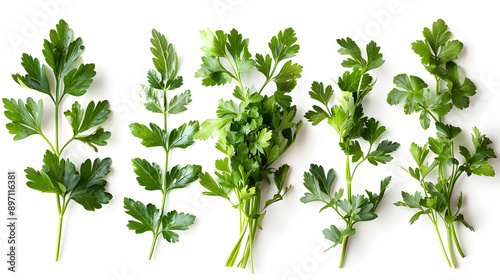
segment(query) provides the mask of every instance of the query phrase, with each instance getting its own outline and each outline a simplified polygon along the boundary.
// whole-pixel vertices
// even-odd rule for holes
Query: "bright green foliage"
[[[461,192],[456,203],[453,192],[457,181],[464,172],[469,176],[474,175],[494,176],[494,171],[488,161],[496,156],[491,146],[491,140],[479,132],[478,128],[474,127],[472,135],[473,150],[459,144],[459,152],[463,159],[462,163],[456,156],[456,137],[461,133],[462,129],[443,122],[443,118],[455,107],[462,109],[469,107],[469,98],[475,94],[476,86],[467,78],[463,78],[461,68],[457,66],[453,60],[457,59],[463,47],[462,43],[456,40],[450,41],[451,34],[446,24],[441,19],[433,23],[432,29],[424,28],[423,34],[425,39],[412,43],[412,48],[421,58],[422,63],[436,81],[436,88],[433,92],[421,78],[401,73],[393,79],[397,87],[388,94],[387,102],[392,105],[404,103],[404,110],[405,114],[420,112],[420,123],[423,129],[429,128],[433,119],[436,129],[436,138],[429,137],[427,143],[422,146],[412,143],[410,147],[410,152],[417,166],[404,168],[411,176],[417,180],[423,189],[423,193],[418,191],[414,195],[402,191],[403,200],[394,204],[398,206],[405,206],[419,211],[410,218],[411,225],[423,215],[427,215],[434,225],[444,254],[448,265],[456,267],[453,249],[453,241],[459,254],[464,257],[455,228],[455,222],[462,223],[467,229],[474,230],[464,219],[464,215],[460,213],[463,197]],[[448,251],[446,253],[438,227],[439,219],[443,222],[447,231]],[[435,156],[430,156],[431,151]]]
[[[396,105],[404,101],[404,108],[405,114],[410,114],[416,112],[420,112],[420,124],[425,129],[429,128],[432,119],[439,121],[441,117],[449,113],[453,106],[462,109],[469,107],[469,100],[476,92],[476,88],[469,78],[462,76],[462,70],[453,62],[458,56],[462,50],[463,44],[457,40],[449,41],[451,34],[443,20],[438,20],[433,25],[432,30],[425,28],[423,33],[426,41],[419,40],[411,44],[412,48],[421,58],[422,63],[430,74],[434,76],[437,85],[435,91],[432,91],[424,81],[418,77],[405,74],[398,75],[393,79],[397,87],[390,92],[387,98],[387,102],[391,105]],[[440,85],[445,84],[445,89]]]
[[[148,191],[162,191],[162,201],[159,208],[151,203],[145,205],[141,202],[128,198],[124,199],[125,212],[133,218],[127,225],[129,229],[133,230],[138,234],[149,231],[153,232],[153,241],[148,259],[151,259],[158,239],[160,235],[169,242],[174,243],[179,241],[179,235],[173,231],[186,230],[195,221],[195,215],[179,213],[175,210],[165,213],[167,193],[173,189],[185,188],[188,184],[197,180],[201,172],[201,165],[187,165],[183,167],[177,165],[168,170],[169,153],[172,149],[179,148],[184,149],[194,144],[194,135],[199,129],[199,121],[190,121],[168,132],[167,127],[168,114],[176,114],[187,110],[186,106],[191,102],[191,95],[189,90],[168,98],[167,91],[174,90],[182,86],[182,76],[177,76],[178,59],[172,45],[168,43],[164,35],[153,29],[151,38],[154,69],[149,70],[147,74],[149,85],[141,85],[146,100],[145,105],[146,109],[154,113],[161,113],[164,119],[163,128],[151,122],[148,126],[134,122],[129,126],[132,134],[141,140],[141,144],[146,147],[162,147],[165,152],[165,165],[163,169],[159,164],[139,158],[132,159],[132,164],[137,177],[137,182]]]
[[[334,104],[334,88],[330,85],[326,86],[322,83],[314,82],[309,93],[311,98],[319,102],[322,106],[314,105],[312,110],[308,111],[304,116],[315,126],[326,120],[340,136],[339,144],[346,156],[346,169],[347,193],[344,197],[344,187],[334,191],[335,170],[330,169],[327,174],[322,166],[311,164],[309,172],[304,172],[304,185],[308,191],[300,200],[304,203],[316,201],[326,204],[319,212],[331,207],[345,223],[345,229],[341,231],[334,224],[323,230],[325,238],[333,242],[332,248],[339,244],[343,244],[342,254],[339,267],[343,266],[348,238],[356,232],[354,226],[357,222],[374,220],[377,216],[375,210],[381,201],[390,182],[391,176],[382,180],[378,195],[366,190],[366,195],[352,195],[351,186],[354,176],[359,165],[366,161],[374,165],[385,164],[393,159],[391,154],[399,147],[398,143],[386,140],[380,141],[380,137],[386,130],[376,119],[364,116],[362,104],[362,100],[372,89],[375,83],[372,78],[367,72],[381,66],[384,62],[378,46],[372,40],[366,47],[366,59],[362,54],[361,50],[351,38],[336,40],[340,46],[339,53],[350,57],[342,62],[342,66],[353,69],[345,72],[337,81],[338,95],[338,104]],[[360,144],[363,140],[367,142],[368,148],[365,153]],[[356,163],[355,167],[351,170],[350,163]]]
[[[248,41],[234,29],[227,34],[220,30],[214,33],[210,30],[201,31],[201,37],[206,43],[202,48],[204,54],[201,67],[196,73],[196,77],[202,78],[202,84],[206,86],[224,85],[236,80],[237,84],[233,91],[233,95],[238,101],[220,99],[216,113],[218,117],[202,122],[201,129],[194,137],[201,139],[207,139],[213,136],[218,136],[216,148],[227,156],[223,159],[217,160],[215,164],[217,170],[214,177],[207,172],[200,174],[200,182],[207,190],[204,194],[212,196],[218,196],[228,200],[240,212],[240,236],[225,265],[233,266],[239,254],[241,244],[246,244],[238,266],[245,268],[249,259],[253,269],[252,248],[257,227],[262,228],[262,220],[266,212],[267,207],[283,198],[290,188],[284,186],[289,167],[287,163],[276,169],[272,164],[295,142],[297,134],[302,125],[302,121],[293,122],[297,108],[291,105],[292,98],[287,94],[293,90],[302,71],[302,66],[289,60],[297,54],[300,49],[293,29],[287,28],[273,37],[269,43],[271,54],[264,55],[256,54],[254,60],[248,50]],[[256,71],[262,73],[266,79],[258,91],[256,85],[245,86],[242,81],[242,74]],[[271,182],[269,175],[273,175],[276,188],[274,196],[261,204],[263,189]],[[262,92],[271,81],[277,88],[266,95]],[[236,197],[236,202],[230,197],[232,192]]]
[[[60,147],[59,142],[59,135],[60,103],[67,94],[77,97],[84,95],[89,88],[96,74],[94,64],[76,64],[84,49],[81,37],[73,40],[73,32],[64,20],[60,20],[55,29],[50,31],[50,40],[45,40],[42,53],[48,66],[41,64],[40,60],[27,54],[22,54],[21,63],[27,74],[13,74],[12,77],[17,84],[46,94],[50,97],[54,105],[55,117],[55,145],[43,133],[42,121],[44,110],[44,103],[41,99],[36,101],[29,97],[24,101],[4,98],[5,115],[10,121],[6,126],[10,134],[14,134],[14,140],[20,140],[32,135],[38,134],[47,142],[50,148],[45,153],[42,170],[36,170],[30,167],[25,170],[28,181],[28,187],[43,192],[56,194],[59,217],[59,226],[56,255],[56,262],[59,256],[61,233],[63,218],[68,205],[71,200],[80,204],[87,210],[93,211],[100,208],[113,197],[105,191],[106,182],[103,178],[109,173],[111,161],[109,158],[103,159],[87,160],[83,163],[78,171],[70,160],[61,158],[63,150],[74,140],[82,141],[97,152],[97,146],[105,146],[111,134],[101,126],[108,118],[109,112],[109,104],[107,100],[97,102],[91,101],[84,110],[79,102],[75,102],[70,109],[64,113],[74,134],[65,144]],[[47,73],[51,68],[55,83],[49,80]]]

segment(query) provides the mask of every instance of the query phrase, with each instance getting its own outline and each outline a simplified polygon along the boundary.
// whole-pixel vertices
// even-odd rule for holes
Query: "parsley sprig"
[[[30,167],[25,170],[28,181],[27,186],[38,191],[55,194],[57,199],[57,205],[59,216],[57,244],[55,261],[58,261],[59,257],[63,218],[69,204],[72,200],[82,205],[86,210],[93,211],[101,208],[103,204],[107,204],[112,197],[105,189],[106,182],[104,178],[110,171],[111,158],[87,160],[80,166],[79,172],[70,160],[61,158],[62,153],[72,141],[77,140],[89,145],[94,151],[98,151],[97,146],[105,146],[111,134],[100,126],[108,119],[110,111],[108,101],[90,102],[85,109],[77,101],[64,113],[74,134],[61,146],[59,140],[61,103],[66,96],[71,95],[77,97],[84,95],[90,86],[96,73],[94,64],[76,64],[84,49],[82,38],[73,39],[73,31],[64,20],[60,20],[55,29],[50,30],[50,39],[44,41],[42,53],[54,76],[55,86],[47,74],[48,68],[37,59],[25,53],[21,56],[21,63],[27,74],[12,74],[14,81],[20,85],[47,94],[54,105],[55,137],[55,143],[50,141],[43,131],[42,123],[44,107],[43,100],[34,101],[30,96],[26,101],[4,98],[5,115],[11,122],[5,125],[16,141],[37,134],[43,138],[50,148],[44,155],[42,170],[36,170]]]
[[[226,198],[234,208],[238,209],[240,218],[240,234],[235,246],[226,262],[226,266],[233,266],[239,254],[241,245],[245,244],[238,266],[244,268],[250,260],[254,272],[252,249],[257,228],[262,228],[262,220],[269,206],[283,198],[290,188],[284,185],[290,167],[286,163],[276,169],[272,164],[293,145],[303,122],[293,122],[297,109],[291,105],[293,99],[288,95],[295,87],[303,67],[289,60],[300,50],[294,30],[288,27],[273,37],[269,43],[271,54],[264,55],[256,54],[254,60],[248,50],[248,40],[234,29],[227,33],[219,30],[214,33],[210,30],[201,31],[201,36],[206,44],[202,48],[204,54],[201,67],[196,73],[196,77],[202,78],[202,84],[206,86],[214,86],[229,84],[234,80],[238,83],[232,92],[237,101],[220,99],[217,111],[217,118],[204,121],[201,129],[195,137],[205,140],[214,135],[218,136],[216,148],[225,154],[225,158],[216,160],[215,180],[208,172],[200,174],[200,183],[208,190],[203,194]],[[243,75],[256,70],[265,76],[265,82],[260,86],[245,86],[242,79]],[[272,198],[262,201],[264,189],[270,182],[269,175],[273,175],[276,192]],[[266,95],[264,89],[273,82],[277,89]],[[235,195],[236,201],[230,197],[231,191]]]
[[[140,158],[134,158],[132,162],[137,178],[137,182],[148,191],[160,191],[162,195],[162,201],[159,207],[151,203],[146,205],[140,201],[125,197],[124,204],[126,211],[135,220],[129,220],[127,227],[139,234],[150,231],[154,234],[149,256],[150,260],[154,252],[157,240],[160,235],[169,242],[174,243],[179,241],[179,235],[174,231],[187,230],[194,222],[196,216],[174,210],[165,213],[167,194],[174,189],[185,188],[190,183],[198,179],[202,166],[189,164],[183,167],[176,165],[169,170],[169,155],[172,150],[178,148],[185,149],[194,143],[193,136],[199,129],[199,121],[190,121],[168,132],[167,127],[169,114],[177,114],[187,110],[186,106],[191,102],[191,96],[190,89],[169,98],[167,92],[182,87],[183,81],[182,76],[177,76],[178,58],[172,44],[168,43],[164,35],[153,28],[151,38],[154,69],[149,70],[147,74],[149,85],[142,85],[142,92],[146,100],[145,107],[149,111],[162,115],[163,123],[163,128],[154,123],[148,125],[133,123],[129,126],[132,134],[141,140],[141,144],[146,147],[162,147],[165,153],[165,163],[163,171],[159,164]]]
[[[351,38],[336,40],[340,46],[339,54],[351,56],[342,62],[342,66],[352,69],[343,73],[336,84],[338,95],[338,103],[331,106],[335,101],[334,96],[334,88],[330,85],[326,86],[322,83],[314,82],[309,93],[311,98],[319,102],[322,106],[314,105],[312,110],[308,111],[305,116],[314,126],[326,120],[333,127],[340,137],[339,145],[346,157],[345,173],[347,185],[347,192],[345,196],[343,187],[334,192],[335,171],[331,168],[326,174],[323,167],[312,163],[309,172],[304,172],[304,185],[308,191],[300,200],[304,203],[317,201],[325,204],[320,211],[331,208],[340,216],[345,223],[345,228],[341,231],[337,226],[333,225],[323,230],[324,237],[333,242],[332,248],[343,243],[342,253],[339,266],[343,266],[349,237],[355,234],[355,223],[377,219],[376,209],[383,197],[392,177],[387,177],[380,182],[380,190],[378,194],[366,190],[366,195],[352,195],[352,188],[353,179],[359,166],[366,161],[374,165],[385,164],[394,158],[390,155],[399,147],[398,143],[386,140],[380,141],[380,136],[385,132],[386,128],[373,118],[364,116],[362,102],[368,93],[374,88],[375,82],[368,72],[383,65],[384,61],[380,52],[380,47],[372,40],[366,47],[366,58],[364,57],[360,48]],[[361,142],[366,142],[368,148],[363,151]]]
[[[453,243],[461,257],[465,257],[459,241],[455,227],[455,223],[460,223],[470,230],[474,231],[473,227],[465,220],[464,216],[460,211],[462,207],[463,195],[461,191],[456,202],[453,193],[457,182],[464,173],[468,176],[474,175],[494,176],[495,172],[488,161],[496,156],[491,146],[492,141],[478,130],[477,126],[473,128],[472,137],[472,149],[462,145],[458,145],[458,150],[463,160],[456,159],[456,138],[463,130],[458,127],[444,123],[443,119],[453,108],[464,109],[469,106],[470,98],[476,94],[476,87],[469,78],[462,76],[462,69],[454,62],[462,51],[463,43],[457,40],[450,40],[451,33],[443,20],[440,19],[433,23],[432,28],[424,28],[423,34],[425,39],[412,43],[412,50],[421,57],[421,61],[425,68],[435,79],[435,90],[431,89],[420,77],[404,74],[397,75],[394,79],[396,86],[388,95],[387,102],[392,105],[403,103],[405,114],[420,113],[420,124],[423,129],[429,129],[431,122],[435,123],[436,137],[429,137],[427,143],[421,146],[415,143],[410,145],[410,152],[417,167],[402,168],[420,183],[424,193],[417,191],[413,194],[402,192],[403,201],[398,202],[394,205],[409,207],[418,211],[410,220],[411,225],[423,215],[428,216],[435,228],[444,255],[449,266],[457,267],[454,255]],[[448,253],[443,243],[438,224],[440,220],[446,228],[446,234],[448,249]],[[430,152],[434,153],[434,158],[428,159]]]

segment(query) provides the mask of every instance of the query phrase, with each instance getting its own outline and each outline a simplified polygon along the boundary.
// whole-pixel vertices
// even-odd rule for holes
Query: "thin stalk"
[[[58,231],[57,244],[55,260],[57,262],[59,258],[61,235],[62,231],[63,217],[64,213],[60,214],[59,215],[59,220]]]
[[[73,137],[64,144],[59,153],[60,154],[62,154],[63,151],[69,143],[70,143],[75,139],[77,135],[74,135]]]
[[[154,233],[154,237],[151,247],[149,255],[149,260],[151,260],[155,247],[158,236],[158,234]]]
[[[447,227],[447,233],[448,249],[453,265],[454,268],[458,268],[457,267],[454,257],[452,247],[452,243],[451,239],[452,239],[451,229],[448,225]]]
[[[59,199],[59,194],[56,194],[57,198],[57,202],[59,217],[58,229],[57,242],[56,250],[55,261],[57,262],[59,258],[60,249],[62,230],[63,218],[66,208],[67,205],[63,196],[62,208],[61,206],[60,197]]]
[[[149,260],[151,260],[156,245],[157,239],[160,233],[159,232],[161,224],[161,222],[163,219],[166,201],[167,191],[167,177],[168,165],[169,153],[169,149],[165,149],[166,153],[165,161],[165,165],[163,177],[163,184],[162,195],[163,193],[160,214],[160,221],[159,221],[155,231],[154,232],[154,238],[151,247],[149,255]],[[168,143],[167,119],[167,113],[165,112],[163,113],[164,117],[164,129],[167,136],[166,142]],[[164,91],[164,99],[165,105],[167,99],[166,95],[166,91]]]
[[[261,94],[261,93],[265,87],[271,80],[275,72],[276,68],[278,64],[276,61],[271,72],[269,76],[266,80],[263,85],[259,91],[259,94]]]
[[[59,105],[57,102],[55,105],[55,146],[56,154],[58,157],[58,159],[60,155],[59,146]]]
[[[44,134],[40,133],[40,134],[46,142],[47,142],[51,149],[53,153],[57,155],[57,151],[56,151],[51,143],[46,137]]]
[[[350,159],[348,155],[346,158],[346,173],[347,191],[348,201],[351,202],[352,195],[351,188],[352,179],[350,169]]]
[[[339,264],[339,268],[342,268],[343,266],[344,261],[347,249],[348,240],[348,236],[345,236],[343,240],[343,244],[341,256]]]
[[[240,229],[240,234],[237,242],[227,260],[225,264],[226,267],[231,267],[233,266],[239,252],[241,244],[246,232],[248,224],[248,220],[245,218],[244,226],[241,231]]]
[[[455,244],[457,250],[462,258],[465,258],[465,255],[460,245],[456,232],[454,225],[454,223],[450,223],[451,231]]]
[[[434,221],[433,222],[439,241],[440,245],[446,260],[449,267],[453,267],[452,266],[450,262],[442,241],[440,233],[438,228],[437,223],[438,222]]]

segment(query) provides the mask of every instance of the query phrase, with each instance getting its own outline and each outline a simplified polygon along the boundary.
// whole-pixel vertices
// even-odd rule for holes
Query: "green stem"
[[[58,232],[57,239],[56,254],[55,259],[56,263],[59,259],[60,247],[61,240],[62,226],[63,222],[63,218],[66,208],[67,205],[63,196],[63,201],[62,205],[63,205],[61,208],[61,203],[60,201],[59,194],[56,194],[57,198],[57,202],[59,217]]]
[[[151,260],[155,247],[157,239],[159,234],[155,233],[154,232],[154,237],[151,247],[148,260]]]
[[[448,254],[447,254],[443,244],[441,236],[438,228],[437,223],[438,222],[434,221],[433,222],[439,241],[440,245],[446,260],[450,268],[451,266],[451,264],[448,257]]]
[[[457,250],[462,258],[465,258],[465,255],[462,249],[458,239],[454,225],[454,223],[450,223],[451,231]]]
[[[448,249],[453,265],[454,268],[458,268],[457,267],[454,257],[452,247],[452,235],[450,226],[448,224],[447,229],[447,237]]]
[[[55,106],[55,146],[56,154],[59,158],[60,155],[59,146],[59,103],[56,103]]]
[[[266,80],[263,85],[259,91],[259,94],[261,94],[261,93],[265,87],[271,80],[275,72],[276,68],[278,64],[279,63],[275,62],[274,66],[269,76]]]
[[[244,225],[244,227],[240,230],[240,234],[237,242],[234,247],[225,264],[226,267],[233,267],[240,249],[242,241],[246,233],[247,228],[248,224],[248,219],[245,218]]]
[[[149,260],[151,260],[156,245],[157,239],[160,233],[160,229],[162,222],[164,214],[165,207],[167,194],[167,177],[168,165],[169,153],[169,149],[166,148],[165,166],[163,174],[163,179],[162,200],[160,212],[160,221],[159,221],[155,231],[154,232],[154,238],[151,247],[149,256]],[[163,113],[164,117],[164,129],[167,136],[166,143],[168,143],[167,119],[167,113],[165,112]],[[167,99],[166,94],[166,90],[164,90],[164,99],[165,105]]]
[[[44,134],[40,133],[40,134],[46,142],[47,142],[51,149],[53,153],[57,155],[57,151],[56,151],[51,143],[46,137]]]
[[[57,240],[57,244],[55,260],[57,262],[59,258],[60,247],[61,239],[62,228],[63,220],[63,215],[65,214],[60,214],[59,217],[58,234]]]
[[[75,139],[77,135],[74,135],[73,137],[64,144],[59,153],[60,154],[62,154],[63,151],[69,143],[70,143]]]
[[[348,155],[347,154],[346,161],[346,171],[345,169],[346,175],[347,189],[347,193],[348,201],[351,202],[352,195],[351,188],[352,180],[350,166],[350,159]]]
[[[341,256],[339,264],[339,268],[342,268],[343,266],[346,253],[347,249],[348,240],[348,236],[347,236],[343,238],[343,243]]]

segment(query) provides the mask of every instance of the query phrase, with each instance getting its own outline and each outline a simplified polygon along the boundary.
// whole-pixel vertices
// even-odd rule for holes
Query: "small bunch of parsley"
[[[107,120],[109,104],[107,100],[96,102],[91,101],[84,110],[77,101],[72,105],[70,109],[64,112],[73,132],[72,137],[60,147],[59,132],[60,104],[65,96],[70,95],[77,97],[84,95],[91,84],[96,73],[94,63],[81,64],[77,67],[76,63],[84,49],[81,38],[73,39],[73,31],[64,20],[60,20],[55,29],[50,31],[50,40],[45,40],[42,51],[47,65],[51,68],[56,85],[51,85],[46,66],[37,59],[27,54],[23,54],[21,64],[26,71],[26,75],[16,74],[12,75],[15,82],[24,87],[38,91],[48,95],[55,106],[55,145],[43,134],[42,123],[44,105],[42,99],[36,102],[30,96],[27,100],[3,99],[6,117],[11,121],[6,126],[10,133],[15,135],[14,140],[20,140],[32,135],[40,135],[48,144],[50,148],[43,157],[43,165],[41,171],[30,167],[25,169],[28,187],[46,193],[56,194],[59,217],[59,224],[56,254],[56,261],[58,261],[63,220],[64,215],[71,200],[80,204],[87,210],[93,211],[101,208],[103,204],[107,204],[112,197],[105,189],[106,182],[103,178],[110,172],[111,158],[87,160],[80,166],[79,172],[70,160],[61,158],[62,152],[74,139],[89,145],[97,153],[97,146],[105,146],[111,134],[100,126]]]
[[[354,225],[359,222],[372,220],[378,217],[375,211],[381,201],[392,177],[387,177],[381,181],[379,195],[366,190],[366,195],[353,195],[351,189],[353,180],[358,168],[362,163],[367,161],[374,165],[384,164],[394,159],[390,154],[400,147],[398,143],[386,140],[380,141],[380,136],[385,132],[386,128],[373,118],[366,117],[363,112],[362,102],[366,95],[373,89],[375,82],[368,72],[381,66],[385,62],[376,43],[372,41],[366,46],[366,60],[363,56],[360,48],[351,38],[336,40],[340,46],[338,53],[351,56],[342,62],[342,66],[352,69],[343,73],[336,84],[339,94],[338,98],[339,103],[329,106],[336,101],[333,99],[334,89],[331,85],[325,87],[323,83],[313,82],[312,87],[309,93],[311,98],[321,103],[321,107],[316,105],[304,115],[314,126],[326,120],[333,127],[340,137],[339,145],[346,157],[346,196],[343,188],[333,191],[336,175],[334,169],[330,169],[326,174],[323,167],[312,163],[309,172],[304,172],[304,185],[310,192],[300,199],[304,204],[316,201],[326,204],[320,210],[320,212],[330,207],[340,216],[345,223],[345,227],[342,231],[333,225],[323,230],[325,238],[333,242],[332,248],[339,244],[343,244],[339,268],[343,266],[349,236],[355,235]],[[362,142],[366,142],[363,146],[368,146],[365,153],[362,147]]]
[[[293,99],[288,95],[295,87],[303,67],[289,60],[299,52],[299,46],[293,29],[288,28],[272,38],[268,45],[271,51],[271,55],[256,54],[254,60],[248,50],[248,39],[244,39],[234,28],[228,35],[219,29],[214,34],[211,30],[201,31],[202,38],[206,44],[202,49],[204,54],[201,67],[195,75],[203,79],[202,84],[206,86],[225,85],[235,80],[237,84],[233,91],[233,95],[238,101],[220,99],[217,111],[217,118],[204,121],[201,129],[195,137],[206,140],[213,135],[219,136],[215,147],[227,156],[215,161],[215,179],[207,172],[200,174],[200,182],[208,191],[203,194],[221,197],[228,200],[234,208],[239,210],[240,218],[240,235],[225,265],[233,266],[239,253],[241,245],[244,244],[244,250],[238,266],[245,268],[249,259],[253,268],[252,249],[257,228],[262,228],[262,220],[269,206],[283,198],[290,188],[284,186],[289,167],[287,163],[276,169],[271,165],[293,144],[302,125],[302,121],[293,122],[297,109],[291,105]],[[265,80],[261,87],[243,85],[242,76],[256,70],[264,75]],[[268,175],[273,175],[277,190],[272,198],[262,201],[262,193],[268,193],[264,188],[271,183]],[[267,95],[262,92],[270,82],[275,83],[276,89]],[[236,198],[236,202],[230,198],[231,191]]]
[[[165,152],[165,164],[163,171],[159,164],[150,162],[145,159],[135,158],[132,162],[139,185],[150,191],[161,191],[162,197],[160,208],[150,203],[146,206],[141,202],[128,198],[124,198],[124,206],[127,213],[135,219],[128,222],[127,227],[139,234],[150,231],[154,234],[149,256],[151,260],[159,236],[172,243],[178,242],[179,236],[175,231],[188,229],[194,222],[196,216],[185,213],[179,213],[175,210],[165,213],[167,193],[174,189],[185,188],[190,183],[198,179],[202,166],[189,164],[183,167],[177,165],[168,170],[169,154],[175,148],[185,149],[194,143],[193,136],[199,129],[199,121],[191,121],[167,132],[167,119],[169,114],[177,114],[187,110],[186,106],[191,102],[191,92],[187,90],[170,98],[167,95],[167,91],[174,90],[182,86],[183,82],[182,76],[177,76],[178,59],[172,45],[168,43],[164,35],[153,29],[151,41],[152,45],[153,62],[156,70],[150,69],[147,74],[149,85],[142,85],[142,90],[146,100],[145,108],[154,113],[162,114],[163,122],[163,128],[153,123],[149,123],[149,127],[143,124],[135,123],[130,124],[130,128],[133,135],[142,140],[141,144],[146,147],[162,147]]]
[[[397,202],[396,206],[404,206],[418,210],[410,220],[411,225],[421,216],[426,214],[434,225],[444,255],[449,266],[457,267],[453,252],[453,241],[460,256],[465,257],[459,241],[455,227],[455,223],[461,223],[470,230],[474,230],[465,220],[461,210],[463,198],[461,191],[456,206],[453,196],[453,191],[460,176],[464,174],[473,175],[494,176],[494,171],[488,161],[496,156],[491,146],[491,140],[474,127],[472,135],[472,149],[459,145],[458,150],[463,159],[461,163],[456,157],[456,137],[462,132],[461,128],[444,123],[443,119],[453,108],[464,109],[469,106],[470,99],[476,92],[476,87],[469,78],[462,76],[462,69],[454,62],[462,51],[463,43],[457,40],[450,40],[451,35],[445,22],[440,19],[433,23],[432,29],[424,28],[423,33],[425,40],[418,40],[412,44],[412,50],[421,57],[421,61],[425,68],[434,78],[436,83],[434,92],[420,77],[404,74],[397,75],[393,80],[397,87],[388,94],[387,102],[392,105],[404,103],[404,114],[420,113],[420,124],[423,129],[428,129],[433,120],[437,131],[435,138],[429,137],[427,142],[422,146],[412,142],[410,152],[417,166],[404,168],[411,176],[417,180],[423,189],[423,193],[419,191],[412,195],[406,192],[402,192],[403,201]],[[444,247],[438,225],[440,219],[445,226],[448,246],[448,254]],[[435,156],[432,160],[426,159],[431,151]]]

